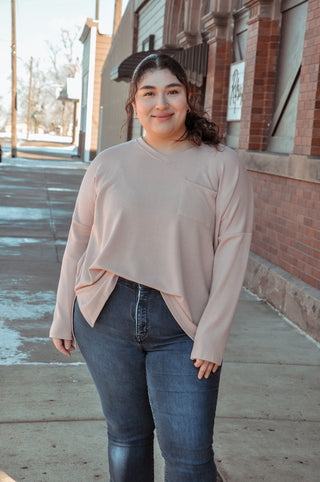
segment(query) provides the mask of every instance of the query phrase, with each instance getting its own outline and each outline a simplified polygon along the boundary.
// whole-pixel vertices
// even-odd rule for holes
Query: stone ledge
[[[259,172],[288,178],[316,183],[320,183],[320,159],[301,155],[291,154],[276,154],[268,152],[249,151],[242,149],[236,149],[239,155],[246,165],[247,169],[252,171]]]
[[[292,322],[298,326],[305,332],[316,340],[320,342],[320,291],[314,288],[290,274],[281,268],[252,252],[251,251],[244,284],[250,291],[269,303],[277,309]]]

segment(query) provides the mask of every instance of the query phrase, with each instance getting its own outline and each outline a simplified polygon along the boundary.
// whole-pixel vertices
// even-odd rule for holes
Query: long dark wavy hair
[[[187,99],[188,109],[185,122],[186,130],[179,141],[188,140],[197,145],[206,144],[216,146],[221,142],[221,138],[218,127],[214,122],[209,120],[205,112],[200,112],[195,106],[195,101],[191,99],[187,76],[181,65],[174,59],[168,55],[159,53],[155,53],[144,58],[138,65],[134,71],[130,85],[129,94],[125,108],[127,113],[127,123],[133,114],[133,105],[139,82],[143,76],[147,71],[168,69],[179,81],[185,87]]]

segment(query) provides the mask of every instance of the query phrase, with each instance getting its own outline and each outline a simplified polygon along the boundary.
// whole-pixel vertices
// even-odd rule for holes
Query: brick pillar
[[[268,133],[268,129],[272,114],[277,58],[280,34],[280,21],[271,19],[272,5],[272,0],[249,0],[245,4],[249,11],[247,42],[245,60],[245,73],[239,141],[239,148],[243,149],[264,151],[266,148]]]
[[[226,117],[228,101],[228,90],[230,66],[232,59],[232,46],[231,41],[227,39],[227,26],[229,14],[216,14],[212,12],[204,17],[204,26],[209,35],[208,42],[209,49],[208,56],[208,62],[207,77],[205,99],[205,110],[213,121],[219,126],[221,135],[225,135],[226,131]]]
[[[319,66],[320,60],[320,9],[319,0],[309,0],[308,7],[301,71],[298,104],[295,138],[294,154],[313,156],[320,157],[320,70]]]

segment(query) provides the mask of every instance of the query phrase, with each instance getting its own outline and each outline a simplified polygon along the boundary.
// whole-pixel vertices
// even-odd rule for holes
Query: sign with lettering
[[[230,72],[229,91],[228,100],[227,121],[240,121],[241,117],[243,87],[244,79],[245,63],[244,61],[233,63],[230,67]]]

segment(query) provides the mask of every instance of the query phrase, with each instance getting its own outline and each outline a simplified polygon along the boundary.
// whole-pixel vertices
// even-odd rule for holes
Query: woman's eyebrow
[[[165,88],[182,87],[182,84],[180,83],[171,83],[167,85],[166,84]],[[152,89],[156,89],[156,86],[148,85],[144,85],[138,88],[141,89],[148,90]]]

